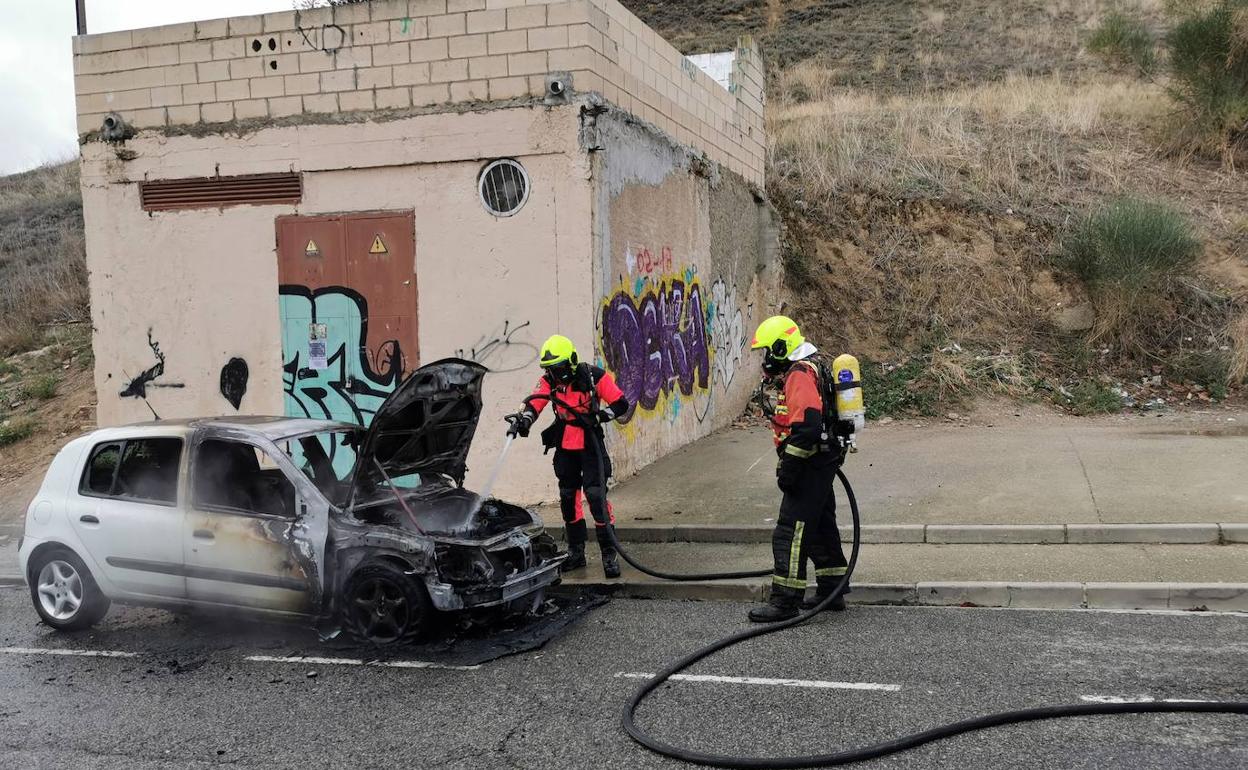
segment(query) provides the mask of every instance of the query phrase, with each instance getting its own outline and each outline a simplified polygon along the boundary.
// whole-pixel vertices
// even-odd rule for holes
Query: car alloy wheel
[[[356,625],[370,640],[380,643],[392,642],[402,637],[407,631],[410,615],[407,599],[401,587],[385,577],[375,576],[360,582],[356,587],[352,600],[352,610],[355,614]]]
[[[47,562],[40,571],[37,580],[37,591],[40,603],[44,611],[53,618],[60,621],[71,621],[78,612],[83,603],[84,597],[83,581],[74,566],[66,561],[57,559]]]

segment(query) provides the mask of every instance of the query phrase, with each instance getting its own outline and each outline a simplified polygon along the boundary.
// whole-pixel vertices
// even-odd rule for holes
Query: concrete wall
[[[667,137],[625,115],[611,112],[598,116],[589,135],[605,149],[594,156],[594,291],[602,306],[595,317],[598,362],[613,372],[637,407],[621,430],[610,433],[617,476],[623,477],[739,417],[758,380],[758,360],[746,348],[756,324],[778,307],[780,271],[772,212],[739,176],[703,162]]]
[[[570,72],[575,91],[594,91],[762,187],[765,150],[762,61],[757,52],[748,47],[738,50],[728,90],[721,86],[614,0],[533,1],[526,0],[377,0],[367,4],[198,22],[75,38],[75,66],[79,132],[98,132],[105,114],[118,111],[133,127],[183,130],[194,126],[298,119],[303,116],[377,112],[406,113],[445,109],[445,105],[534,99],[543,96],[548,72]]]
[[[111,425],[151,418],[144,400],[120,393],[159,359],[149,345],[148,331],[164,357],[163,371],[146,385],[147,402],[163,417],[237,413],[218,390],[222,366],[233,357],[247,361],[250,378],[238,413],[281,414],[284,408],[274,219],[280,215],[415,209],[420,354],[423,362],[456,354],[471,356],[504,328],[530,324],[511,336],[511,343],[478,356],[487,365],[507,372],[487,375],[482,426],[469,463],[480,484],[501,447],[505,415],[537,381],[536,346],[555,328],[589,344],[595,310],[589,266],[591,209],[588,160],[578,149],[574,108],[554,109],[519,108],[472,115],[440,114],[383,123],[275,127],[244,136],[167,137],[146,132],[126,143],[135,159],[123,162],[103,143],[88,143],[83,149],[83,186],[100,424]],[[212,175],[294,170],[303,172],[305,195],[298,206],[253,206],[146,213],[139,207],[137,180]],[[475,191],[482,158],[516,157],[533,180],[531,196],[518,215],[500,220],[485,212]],[[554,495],[548,462],[534,444],[514,454],[497,491],[528,502]]]

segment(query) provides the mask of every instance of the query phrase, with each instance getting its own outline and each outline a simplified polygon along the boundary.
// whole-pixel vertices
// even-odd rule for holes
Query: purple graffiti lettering
[[[623,421],[627,422],[638,407],[646,411],[653,410],[663,395],[671,395],[677,391],[684,396],[692,395],[695,389],[707,390],[710,380],[710,355],[700,283],[694,281],[687,287],[683,280],[672,279],[636,298],[625,290],[618,291],[604,306],[602,321],[602,351],[605,362],[633,407]]]

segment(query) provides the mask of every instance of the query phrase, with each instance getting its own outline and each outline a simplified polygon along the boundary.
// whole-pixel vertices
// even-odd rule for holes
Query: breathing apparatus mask
[[[762,366],[764,373],[769,377],[774,378],[786,373],[793,363],[787,357],[787,343],[782,339],[777,339],[772,345],[764,350],[764,358]]]
[[[565,385],[571,383],[575,377],[577,364],[575,355],[570,359],[545,367],[544,367],[554,381]]]

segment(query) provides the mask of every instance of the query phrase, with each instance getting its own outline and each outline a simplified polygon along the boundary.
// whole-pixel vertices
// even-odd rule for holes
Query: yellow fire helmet
[[[786,316],[777,315],[764,320],[758,327],[751,344],[751,349],[761,349],[769,351],[772,356],[779,359],[787,359],[805,340],[796,323]]]
[[[543,344],[541,348],[539,363],[542,368],[548,368],[566,362],[574,366],[578,363],[578,356],[574,345],[570,339],[564,336],[556,334],[548,338]]]

